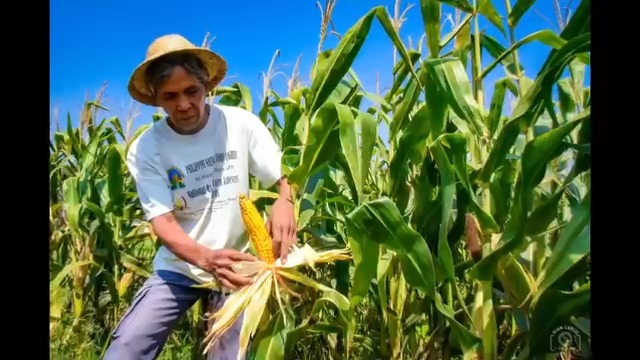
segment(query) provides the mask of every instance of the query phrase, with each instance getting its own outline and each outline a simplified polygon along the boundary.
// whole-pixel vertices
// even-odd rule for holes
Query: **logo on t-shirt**
[[[184,210],[187,208],[187,204],[186,199],[182,196],[177,195],[174,197],[173,206],[174,204],[174,209],[180,211]]]
[[[184,180],[184,175],[181,170],[176,167],[172,167],[167,170],[168,179],[170,184],[170,186],[171,190],[175,190],[180,189],[185,187]]]

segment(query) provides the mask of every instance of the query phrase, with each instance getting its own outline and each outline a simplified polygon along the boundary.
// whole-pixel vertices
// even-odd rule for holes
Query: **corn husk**
[[[249,262],[243,261],[235,264],[231,267],[235,272],[253,278],[253,283],[231,294],[220,309],[211,314],[207,314],[208,319],[212,324],[204,341],[205,345],[204,354],[208,353],[225,332],[236,322],[240,315],[244,312],[244,320],[241,328],[237,360],[243,359],[249,345],[249,341],[255,333],[266,308],[268,300],[271,294],[275,295],[279,305],[283,309],[282,297],[278,285],[278,279],[289,279],[313,288],[322,288],[322,285],[298,272],[295,268],[305,265],[314,268],[316,264],[350,259],[349,248],[318,252],[308,245],[301,247],[294,247],[288,256],[285,265],[278,259],[272,265],[259,260]],[[197,286],[215,289],[220,289],[217,283],[214,282]]]

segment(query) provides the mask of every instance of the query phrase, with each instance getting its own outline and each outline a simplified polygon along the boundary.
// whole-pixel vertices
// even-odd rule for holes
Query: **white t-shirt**
[[[249,194],[249,174],[253,175],[266,187],[272,186],[281,176],[281,151],[268,130],[257,116],[241,108],[212,104],[208,122],[202,130],[193,135],[180,135],[170,128],[165,119],[155,123],[133,142],[127,155],[127,164],[136,184],[142,207],[148,220],[171,211],[187,234],[197,242],[211,249],[231,248],[241,251],[247,251],[248,240],[239,210],[238,197],[239,193]],[[153,266],[157,270],[167,270],[179,272],[199,282],[212,281],[212,275],[182,260],[162,245],[156,255]]]

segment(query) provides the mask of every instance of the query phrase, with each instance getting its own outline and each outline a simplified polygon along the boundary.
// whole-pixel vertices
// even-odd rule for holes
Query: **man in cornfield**
[[[238,194],[249,192],[249,174],[255,175],[266,187],[277,185],[280,196],[275,202],[267,224],[278,256],[285,262],[288,250],[297,237],[290,189],[281,172],[281,151],[262,122],[252,113],[241,108],[206,104],[206,95],[219,84],[226,74],[226,61],[210,50],[197,47],[178,34],[157,38],[148,48],[145,61],[134,70],[128,88],[132,97],[142,103],[163,108],[168,116],[154,124],[133,142],[127,156],[127,164],[136,184],[141,205],[153,231],[162,244],[154,260],[154,271],[138,291],[117,327],[105,356],[106,360],[154,360],[160,353],[169,335],[184,313],[200,298],[205,297],[214,309],[222,305],[228,291],[248,285],[252,280],[232,272],[231,265],[237,261],[255,259],[246,253],[248,243],[238,204]],[[208,359],[236,359],[241,319],[210,352]],[[191,286],[215,280],[227,290],[214,291]]]

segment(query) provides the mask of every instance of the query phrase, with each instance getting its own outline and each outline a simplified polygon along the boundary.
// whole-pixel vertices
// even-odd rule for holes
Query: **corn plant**
[[[78,128],[72,128],[71,116],[67,116],[67,130],[54,133],[51,141],[50,152],[50,204],[51,228],[50,251],[51,293],[51,316],[50,327],[53,337],[58,333],[60,322],[70,305],[73,316],[72,326],[61,336],[67,339],[71,337],[86,337],[86,341],[92,341],[90,334],[84,334],[82,321],[91,314],[99,333],[113,328],[130,298],[129,289],[148,274],[148,265],[155,248],[145,223],[141,221],[141,214],[131,178],[123,161],[128,142],[124,142],[126,136],[118,118],[105,119],[96,123],[97,110],[106,110],[98,100],[87,102]]]

